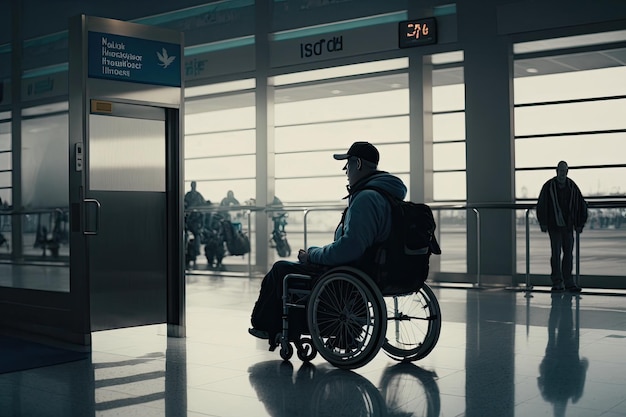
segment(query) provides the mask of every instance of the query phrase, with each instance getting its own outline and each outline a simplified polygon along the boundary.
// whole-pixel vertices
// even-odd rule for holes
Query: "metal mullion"
[[[617,95],[619,96],[596,97],[577,99],[557,100],[555,101],[539,102],[516,104],[513,106],[517,108],[553,105],[568,104],[595,102],[603,101],[618,100],[626,99],[626,95]]]

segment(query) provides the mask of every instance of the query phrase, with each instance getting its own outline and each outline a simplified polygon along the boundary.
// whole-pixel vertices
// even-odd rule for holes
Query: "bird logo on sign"
[[[159,65],[163,67],[164,69],[168,67],[175,59],[177,57],[173,56],[169,56],[166,49],[162,47],[162,53],[158,52],[156,53],[158,58],[160,62]]]

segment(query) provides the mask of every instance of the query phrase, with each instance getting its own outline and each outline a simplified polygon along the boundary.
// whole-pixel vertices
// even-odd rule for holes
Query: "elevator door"
[[[85,239],[87,248],[92,331],[167,322],[167,264],[166,161],[166,122],[164,109],[152,107],[113,103],[109,114],[90,114],[88,142],[85,147],[86,168],[85,219]]]

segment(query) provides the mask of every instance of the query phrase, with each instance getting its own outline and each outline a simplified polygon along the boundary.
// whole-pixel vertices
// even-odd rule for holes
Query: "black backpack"
[[[358,265],[374,279],[384,295],[393,295],[407,293],[419,290],[428,276],[429,268],[429,259],[431,254],[442,254],[435,235],[436,224],[431,209],[428,205],[398,199],[385,190],[377,187],[367,186],[363,189],[372,189],[383,195],[390,202],[392,217],[392,224],[390,234],[386,241],[375,245],[367,250]]]

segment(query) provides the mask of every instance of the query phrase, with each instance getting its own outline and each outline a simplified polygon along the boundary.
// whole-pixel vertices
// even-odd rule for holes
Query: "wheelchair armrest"
[[[283,290],[282,288],[283,300],[286,297],[289,289],[288,282],[293,279],[298,279],[306,281],[311,281],[312,277],[309,275],[299,274],[295,273],[291,273],[284,276],[283,281]]]
[[[301,279],[309,279],[309,281],[312,277],[310,275],[298,274],[294,273],[290,273],[285,276],[284,279],[294,279],[292,278]]]

